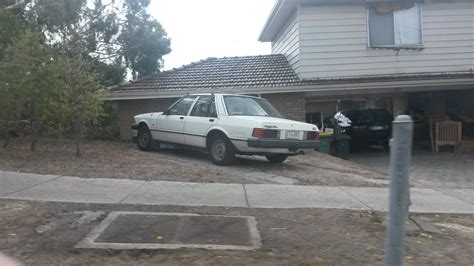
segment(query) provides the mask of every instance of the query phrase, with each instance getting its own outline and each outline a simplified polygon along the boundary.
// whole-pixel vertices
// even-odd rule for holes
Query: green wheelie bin
[[[339,136],[336,136],[335,138],[336,150],[336,157],[347,160],[349,157],[349,153],[350,141],[351,137],[347,135],[343,134]]]
[[[333,135],[329,134],[325,134],[321,133],[320,136],[320,141],[319,152],[327,154],[330,154],[331,146],[331,145],[333,141]]]

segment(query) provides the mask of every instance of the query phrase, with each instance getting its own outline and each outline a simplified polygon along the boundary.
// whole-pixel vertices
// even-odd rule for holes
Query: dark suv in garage
[[[391,124],[393,120],[393,116],[386,109],[367,109],[363,110],[349,110],[339,112],[351,120],[350,124],[342,128],[351,138],[351,148],[359,148],[366,147],[370,145],[381,145],[387,150],[389,146],[389,140],[391,137]],[[330,119],[338,114],[325,119],[326,127],[334,128],[334,119]]]

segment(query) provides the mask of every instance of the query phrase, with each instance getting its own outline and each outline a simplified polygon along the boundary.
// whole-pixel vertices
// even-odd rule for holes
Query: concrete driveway
[[[289,157],[288,160],[281,164],[270,164],[263,156],[237,156],[235,163],[229,166],[219,166],[212,164],[208,156],[198,151],[177,149],[170,147],[164,147],[163,149],[148,154],[151,156],[157,156],[189,165],[191,167],[204,167],[208,169],[216,169],[224,171],[228,175],[232,175],[237,176],[242,183],[265,184],[296,185],[350,186],[361,187],[373,187],[386,186],[388,183],[384,174],[366,167],[328,155],[316,152],[312,152],[304,155]]]
[[[446,188],[474,188],[474,154],[463,154],[448,152],[435,153],[424,150],[415,149],[413,153],[410,175],[412,185],[420,187]],[[378,171],[385,173],[389,173],[389,152],[378,149],[372,148],[370,150],[351,153],[350,158],[351,161],[370,167]]]

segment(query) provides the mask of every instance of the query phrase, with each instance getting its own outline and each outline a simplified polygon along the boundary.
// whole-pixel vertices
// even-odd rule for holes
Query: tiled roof
[[[301,81],[291,67],[283,54],[274,54],[272,55],[251,56],[237,57],[210,58],[196,62],[187,65],[133,81],[129,83],[109,89],[112,91],[133,90],[151,90],[162,91],[183,90],[188,91],[233,89],[288,86],[296,86],[301,85]]]
[[[375,75],[317,78],[311,79],[300,79],[289,64],[284,55],[278,54],[268,55],[236,57],[210,58],[174,69],[146,77],[121,85],[109,88],[109,99],[152,97],[166,97],[179,95],[183,93],[208,92],[245,93],[266,93],[286,90],[297,91],[317,91],[323,87],[338,84],[351,88],[357,84],[370,83],[397,82],[425,80],[474,79],[474,71],[414,73],[406,73],[383,75]]]

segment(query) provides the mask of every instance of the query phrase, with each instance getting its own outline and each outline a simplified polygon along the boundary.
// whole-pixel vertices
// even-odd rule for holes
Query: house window
[[[422,46],[422,31],[421,8],[421,3],[414,1],[406,1],[405,4],[400,4],[400,2],[387,0],[388,1],[377,0],[379,1],[368,3],[368,22],[370,47],[393,47],[397,48]]]

